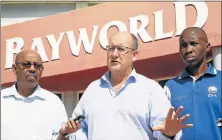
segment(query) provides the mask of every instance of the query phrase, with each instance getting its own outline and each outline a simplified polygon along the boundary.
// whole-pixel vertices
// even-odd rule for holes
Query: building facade
[[[195,24],[205,29],[208,34],[210,42],[213,46],[211,54],[209,56],[209,60],[216,68],[221,70],[221,9],[214,3],[180,2],[180,4],[171,2],[143,2],[145,3],[137,2],[112,2],[108,3],[92,2],[68,2],[64,3],[58,2],[47,2],[31,3],[19,2],[17,3],[3,2],[1,9],[2,45],[2,54],[1,75],[3,75],[1,86],[4,88],[12,84],[15,79],[12,75],[12,71],[7,67],[9,59],[7,59],[7,51],[11,40],[17,41],[17,44],[22,43],[18,40],[15,40],[16,37],[22,37],[24,42],[22,47],[26,48],[34,45],[30,40],[38,42],[40,38],[46,50],[47,61],[45,62],[46,70],[42,81],[40,82],[42,86],[57,94],[64,103],[69,117],[85,89],[89,83],[99,77],[107,70],[105,62],[105,50],[101,47],[104,43],[104,36],[108,36],[118,28],[119,30],[129,30],[137,34],[140,40],[140,57],[135,66],[139,73],[141,73],[156,80],[163,86],[167,80],[175,76],[182,70],[183,66],[179,59],[177,45],[179,32],[186,26],[182,25],[187,23],[187,27]],[[50,52],[53,48],[53,43],[47,44],[53,36],[59,38],[61,37],[60,44],[60,57]],[[84,43],[79,46],[82,48],[77,55],[71,46],[78,43],[77,37],[79,32],[79,38],[82,38]],[[90,44],[95,48],[90,48],[89,35],[95,38],[95,42]],[[64,68],[51,72],[54,66],[59,67],[64,66]],[[72,54],[65,60],[65,55],[70,52],[71,47]],[[52,82],[58,80],[63,82],[62,84]],[[76,40],[72,40],[72,33],[74,33]],[[88,31],[88,36],[84,36],[84,31]],[[121,12],[124,6],[127,12]],[[31,29],[33,33],[24,33]],[[76,67],[72,66],[68,67],[67,65],[76,65]],[[174,26],[168,21],[173,21]],[[88,38],[88,44],[84,39]],[[198,14],[194,13],[196,8]],[[38,43],[35,44],[39,50]],[[115,25],[117,28],[111,28]],[[44,37],[49,40],[43,40]],[[64,48],[69,45],[70,48]]]

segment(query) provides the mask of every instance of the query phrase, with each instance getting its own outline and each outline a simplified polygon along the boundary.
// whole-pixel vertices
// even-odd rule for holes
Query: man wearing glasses
[[[38,83],[41,77],[44,68],[42,60],[39,54],[32,50],[26,50],[20,52],[17,56],[15,62],[12,67],[13,71],[16,76],[16,83],[11,87],[5,89],[1,91],[1,140],[49,140],[58,138],[58,133],[62,123],[67,122],[67,116],[64,105],[58,97],[52,93],[40,87]]]
[[[79,115],[83,115],[87,118],[81,121],[81,127],[79,126],[79,122],[73,122],[71,118],[67,123],[74,133],[76,140],[80,140],[86,139],[91,140],[151,140],[156,138],[159,139],[179,139],[181,133],[177,133],[183,128],[192,127],[192,124],[182,124],[189,116],[188,114],[180,118],[177,117],[181,112],[183,108],[181,107],[174,113],[169,101],[166,96],[164,91],[158,83],[137,73],[133,66],[134,63],[138,54],[138,40],[134,35],[127,32],[118,32],[111,36],[107,50],[107,62],[109,71],[106,73],[99,79],[91,83],[85,91],[81,99],[77,105],[73,113],[73,118]],[[61,130],[62,133],[68,133],[68,131]],[[71,135],[70,139],[75,140]]]

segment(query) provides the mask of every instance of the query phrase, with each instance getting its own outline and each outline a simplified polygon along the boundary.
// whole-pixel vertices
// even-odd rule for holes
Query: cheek
[[[17,78],[20,80],[25,80],[26,74],[25,72],[21,71],[17,71]]]
[[[184,56],[185,52],[185,51],[186,50],[182,49],[179,51],[182,56]]]
[[[123,58],[120,57],[121,62],[122,62],[126,64],[132,63],[133,59],[133,57],[128,55],[129,56],[121,57]]]
[[[196,49],[195,52],[198,58],[199,57],[201,56],[201,57],[205,56],[206,53],[205,50],[201,49]]]
[[[110,55],[107,55],[107,63],[109,63],[111,59]]]
[[[39,79],[42,75],[42,70],[41,72],[37,72],[37,76]]]

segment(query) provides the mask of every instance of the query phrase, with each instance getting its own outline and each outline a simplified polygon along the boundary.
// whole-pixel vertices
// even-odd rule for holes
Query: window
[[[92,2],[88,3],[88,7],[93,6],[104,3],[105,2],[93,2],[91,3]]]
[[[159,83],[163,89],[163,87],[164,87],[166,83],[169,79],[164,79],[166,80],[160,80]]]
[[[90,6],[94,6],[98,4],[99,3],[88,3],[89,8]]]
[[[62,94],[60,93],[55,93],[55,95],[57,95],[60,99],[62,102]]]
[[[83,94],[83,92],[81,93],[79,93],[79,100],[80,100]]]

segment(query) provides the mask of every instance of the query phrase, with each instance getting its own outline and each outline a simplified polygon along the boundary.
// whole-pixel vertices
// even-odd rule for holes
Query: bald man
[[[74,132],[79,129],[75,134],[70,136],[70,140],[75,136],[75,140],[148,140],[152,140],[156,138],[160,140],[178,139],[180,135],[175,135],[183,128],[190,127],[190,124],[184,125],[181,123],[190,116],[186,115],[181,118],[176,117],[182,112],[182,107],[178,109],[176,113],[174,113],[169,101],[160,85],[154,81],[142,75],[138,74],[133,66],[138,54],[138,40],[134,35],[128,32],[116,32],[110,39],[107,48],[107,63],[109,71],[106,73],[99,79],[91,83],[85,91],[73,113],[73,118],[79,115],[84,115],[86,118],[81,123],[81,130],[77,122],[69,121],[67,123]],[[61,128],[61,132],[65,134],[71,132],[65,131]]]
[[[40,87],[40,85],[38,84],[43,72],[44,68],[42,60],[39,54],[32,50],[24,50],[17,54],[15,62],[12,67],[13,71],[16,76],[16,80],[15,84],[11,87],[5,89],[1,91],[1,140],[47,140],[56,139],[59,135],[59,131],[61,124],[67,121],[67,115],[63,104],[59,98],[54,94]]]
[[[172,104],[176,110],[180,105],[184,106],[184,109],[180,116],[189,113],[191,117],[184,122],[186,123],[192,123],[194,127],[187,129],[183,129],[183,135],[182,140],[221,140],[221,120],[222,116],[221,107],[221,71],[215,69],[212,65],[207,63],[207,53],[210,49],[210,44],[208,41],[207,35],[203,29],[196,27],[189,27],[184,30],[181,35],[179,41],[179,51],[182,59],[186,67],[182,74],[166,83],[165,90]]]

